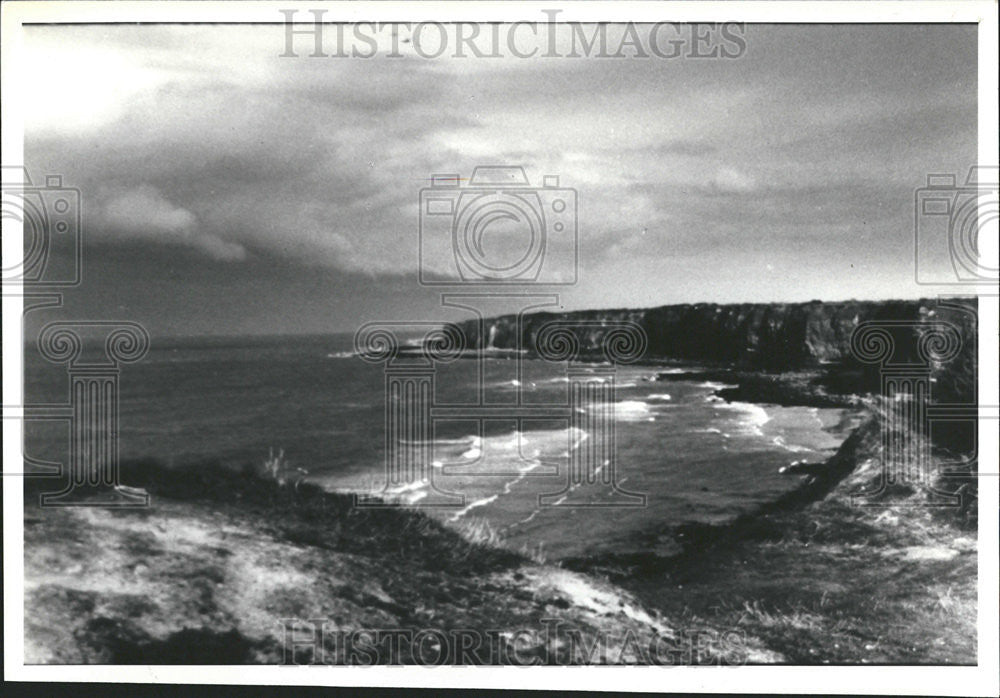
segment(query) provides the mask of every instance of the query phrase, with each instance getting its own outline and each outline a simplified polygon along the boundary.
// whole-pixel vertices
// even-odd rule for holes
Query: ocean
[[[600,364],[578,369],[582,385],[602,385],[610,390],[609,404],[572,400],[567,365],[501,353],[458,359],[433,374],[433,406],[443,408],[425,432],[387,436],[387,419],[396,398],[387,396],[385,368],[354,356],[352,335],[179,339],[154,341],[147,356],[121,371],[119,448],[121,460],[154,459],[169,465],[199,463],[206,467],[262,466],[270,454],[283,453],[291,478],[308,480],[331,490],[375,495],[400,505],[418,507],[452,527],[491,534],[506,546],[556,559],[612,553],[670,554],[676,545],[670,531],[685,522],[721,523],[774,499],[795,486],[802,476],[779,474],[779,469],[796,461],[818,462],[830,456],[844,438],[842,410],[726,402],[713,394],[722,384],[682,378],[698,366],[629,366],[616,369],[612,378]],[[30,346],[25,348],[25,395],[28,403],[66,403],[66,368],[49,364]],[[67,423],[40,421],[25,424],[25,451],[34,461],[67,462]],[[389,482],[386,453],[398,449],[423,458],[403,481]],[[596,482],[570,478],[572,455],[586,449]],[[598,433],[602,423],[613,429],[614,449]],[[657,374],[672,371],[679,380],[656,382]],[[444,492],[449,506],[430,506]],[[473,404],[495,407],[494,414]],[[612,478],[621,493],[610,490]]]

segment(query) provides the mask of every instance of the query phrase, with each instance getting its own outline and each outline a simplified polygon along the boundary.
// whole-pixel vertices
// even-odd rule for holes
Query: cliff
[[[915,323],[944,318],[958,326],[962,335],[966,337],[965,327],[974,322],[975,300],[961,301],[964,309],[943,305],[935,299],[906,301],[862,301],[718,305],[707,303],[671,305],[645,309],[618,309],[500,316],[481,323],[471,321],[459,324],[469,348],[524,349],[535,352],[539,331],[550,322],[580,323],[579,329],[575,330],[582,355],[600,355],[603,332],[600,326],[621,322],[635,323],[645,333],[646,345],[644,360],[682,360],[734,364],[745,367],[787,370],[829,363],[851,362],[851,335],[859,324],[868,321],[908,322]],[[901,343],[905,354],[915,354],[916,343],[911,330]]]

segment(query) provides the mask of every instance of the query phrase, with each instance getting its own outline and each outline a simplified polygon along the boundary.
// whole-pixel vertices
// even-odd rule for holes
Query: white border
[[[677,667],[669,670],[658,667],[535,667],[528,671],[514,667],[361,667],[185,666],[24,666],[23,659],[23,506],[18,477],[4,481],[4,679],[34,681],[136,682],[234,684],[589,689],[607,691],[712,691],[834,693],[892,693],[994,696],[1000,694],[1000,594],[998,590],[998,513],[1000,478],[983,480],[980,487],[979,606],[979,667]],[[709,21],[837,23],[892,22],[896,23],[979,22],[979,163],[998,162],[997,99],[997,6],[995,2],[912,2],[905,0],[882,2],[502,2],[473,3],[429,2],[279,2],[4,2],[0,8],[2,28],[2,79],[6,95],[17,91],[22,22],[281,22],[277,9],[327,9],[326,21],[379,21],[543,21],[542,9],[560,9],[559,21]],[[980,297],[980,396],[983,404],[998,405],[998,297]],[[23,130],[20,110],[12,99],[2,102],[4,163],[23,163]],[[3,343],[3,404],[21,404],[21,371],[20,341]],[[981,421],[981,462],[999,464],[996,419]],[[4,419],[4,464],[21,464],[20,423]],[[3,298],[3,337],[21,337],[21,298]]]

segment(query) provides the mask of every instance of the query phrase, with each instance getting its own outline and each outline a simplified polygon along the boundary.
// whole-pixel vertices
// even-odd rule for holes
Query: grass
[[[973,663],[976,655],[976,555],[972,549],[942,560],[911,560],[898,553],[913,539],[894,540],[872,524],[865,513],[818,505],[800,512],[771,517],[776,529],[784,531],[766,539],[748,538],[715,547],[707,555],[684,557],[658,573],[627,578],[618,582],[682,627],[711,626],[723,631],[737,629],[761,640],[766,646],[783,654],[790,663]],[[848,525],[839,530],[845,515]]]
[[[783,612],[776,610],[770,612],[764,609],[761,600],[745,601],[743,605],[744,612],[738,617],[737,624],[741,626],[754,624],[771,628],[818,631],[822,628],[823,617],[804,610],[800,608]]]
[[[309,482],[299,482],[293,487],[252,465],[240,470],[228,468],[211,461],[170,467],[155,461],[130,461],[121,464],[121,480],[125,485],[143,488],[153,496],[182,501],[209,503],[218,511],[232,508],[256,514],[260,526],[294,543],[359,554],[397,555],[423,569],[450,569],[457,573],[506,569],[524,561],[516,552],[491,546],[484,540],[470,540],[439,522],[418,512],[399,507],[377,508],[357,508],[353,495],[328,492]],[[37,501],[38,493],[52,488],[42,478],[25,479],[25,498]],[[117,510],[119,516],[145,516],[148,512],[142,509]]]
[[[286,486],[290,481],[296,490],[309,472],[305,469],[298,467],[293,468],[290,461],[286,459],[284,449],[280,448],[276,455],[272,446],[267,457],[264,462],[262,475],[275,481],[281,486]]]
[[[480,518],[462,519],[455,529],[463,538],[473,544],[493,548],[510,549],[504,535],[486,519]],[[540,541],[534,545],[524,543],[515,551],[521,558],[539,565],[544,565],[549,562],[544,546],[544,541]]]

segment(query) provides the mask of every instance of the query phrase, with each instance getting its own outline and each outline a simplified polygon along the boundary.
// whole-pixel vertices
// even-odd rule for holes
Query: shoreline
[[[146,463],[123,466],[122,483],[146,489],[156,498],[150,510],[38,510],[26,506],[25,546],[32,614],[26,645],[33,661],[181,662],[191,662],[206,651],[203,663],[280,662],[282,637],[265,619],[333,616],[340,631],[370,628],[505,628],[510,633],[554,617],[589,641],[631,633],[653,643],[657,637],[684,638],[695,632],[715,637],[698,657],[689,652],[682,663],[958,662],[975,649],[975,577],[954,580],[947,590],[951,610],[962,608],[964,628],[954,631],[945,648],[913,643],[943,625],[938,613],[920,613],[896,599],[891,620],[914,630],[900,639],[875,644],[858,639],[876,630],[865,622],[864,603],[849,589],[808,590],[828,580],[866,574],[849,561],[864,548],[870,575],[908,570],[920,580],[909,590],[914,596],[938,594],[942,570],[975,569],[975,531],[951,531],[952,524],[896,511],[897,524],[890,528],[873,513],[848,506],[846,490],[873,475],[863,465],[877,442],[878,415],[869,412],[830,458],[781,498],[722,525],[690,524],[675,529],[681,554],[661,558],[651,555],[588,557],[545,563],[485,542],[475,542],[414,509],[354,510],[348,497],[309,484],[293,489],[237,471],[217,472],[205,464],[174,470]],[[819,391],[803,374],[766,374],[710,369],[732,386],[716,390],[723,399],[768,404],[841,407],[846,415],[866,404],[861,398]],[[545,663],[585,663],[595,660],[540,635],[522,654]],[[808,603],[817,598],[828,604],[831,593],[856,615],[838,621]],[[828,622],[858,623],[857,638],[830,640]],[[501,649],[472,663],[502,663],[512,645]],[[244,599],[235,590],[259,584],[270,590]],[[701,374],[664,373],[658,380],[701,380]],[[388,662],[420,663],[412,652]],[[776,558],[796,571],[775,574]],[[104,580],[123,579],[122,589],[110,589]],[[735,632],[740,641],[727,644],[717,640]],[[610,664],[629,660],[621,655],[602,658]],[[851,550],[847,558],[830,550]]]

